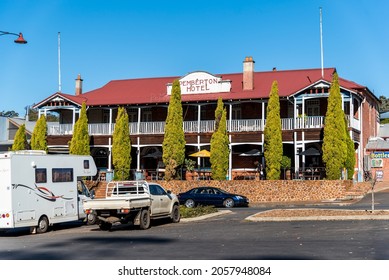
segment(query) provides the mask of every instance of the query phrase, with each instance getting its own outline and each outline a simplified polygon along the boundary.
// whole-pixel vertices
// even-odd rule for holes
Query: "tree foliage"
[[[385,112],[389,111],[389,99],[384,96],[380,96],[379,98],[380,102],[379,107],[379,112]]]
[[[183,112],[181,100],[181,90],[180,85],[178,79],[173,82],[172,88],[166,121],[165,128],[164,138],[162,146],[163,148],[163,154],[162,158],[165,165],[165,180],[169,180],[174,179],[178,176],[176,171],[177,167],[183,164],[185,157],[185,137],[183,127]]]
[[[0,116],[7,117],[18,117],[19,115],[18,113],[12,110],[13,111],[6,111],[2,110],[4,111],[0,112]]]
[[[88,121],[86,113],[86,106],[84,102],[82,105],[79,118],[77,121],[74,126],[72,139],[69,143],[69,152],[70,154],[79,155],[90,155],[90,141],[88,129]]]
[[[341,176],[341,171],[345,164],[347,156],[346,128],[344,118],[344,113],[342,109],[342,101],[337,73],[334,72],[328,99],[328,104],[325,119],[323,145],[323,162],[325,163],[326,171],[326,178],[330,180],[338,180]]]
[[[27,150],[29,147],[26,134],[25,124],[22,124],[17,131],[14,138],[14,142],[11,149],[13,151],[23,150]]]
[[[131,162],[131,145],[129,129],[129,120],[127,112],[125,108],[119,107],[114,130],[113,134],[112,157],[114,167],[115,171],[115,179],[120,180],[125,180],[129,179]]]
[[[267,179],[274,180],[280,179],[281,171],[281,163],[283,152],[282,140],[282,136],[280,112],[280,105],[278,91],[278,85],[277,81],[273,81],[272,88],[270,93],[269,100],[267,110],[267,114],[266,123],[264,131],[264,154],[266,162],[266,169]]]
[[[217,128],[212,135],[210,143],[211,147],[210,152],[211,153],[210,158],[212,173],[212,178],[215,180],[225,180],[228,171],[229,159],[229,142],[226,125],[226,117],[227,113],[221,98],[219,98],[217,107],[215,111],[215,123],[217,124]]]
[[[31,144],[31,149],[34,150],[43,150],[47,152],[48,149],[47,144],[47,127],[46,118],[43,114],[41,116],[38,121],[37,121],[33,131],[30,144]]]

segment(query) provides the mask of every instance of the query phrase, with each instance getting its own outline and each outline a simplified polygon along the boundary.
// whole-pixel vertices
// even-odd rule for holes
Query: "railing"
[[[296,122],[294,125],[294,118],[285,118],[281,119],[282,130],[304,129],[319,128],[323,127],[324,121],[324,116],[313,116],[309,117],[304,117],[296,118]],[[250,132],[263,131],[266,120],[258,119],[242,119],[231,121],[227,120],[227,130],[230,132]],[[130,135],[146,134],[164,134],[165,122],[161,121],[162,122],[139,122],[141,123],[133,122],[129,123]],[[202,121],[183,121],[183,128],[185,133],[209,133],[214,131],[215,124],[215,120],[206,120]],[[111,124],[105,123],[93,123],[88,125],[89,135],[110,135],[113,133],[115,124]],[[48,135],[68,135],[73,133],[73,124],[58,124],[52,125],[51,123],[48,127]],[[358,125],[359,120],[353,119],[353,124]]]

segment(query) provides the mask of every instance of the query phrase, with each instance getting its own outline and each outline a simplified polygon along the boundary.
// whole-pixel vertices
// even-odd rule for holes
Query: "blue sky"
[[[215,74],[242,72],[242,60],[247,56],[252,56],[256,62],[255,71],[268,71],[275,67],[280,70],[320,68],[320,6],[323,14],[323,46],[325,67],[336,67],[340,76],[366,86],[378,96],[389,96],[389,17],[387,13],[389,1],[324,0],[282,1],[255,0],[235,1],[215,0],[181,1],[57,0],[0,0],[0,31],[22,32],[28,45],[13,44],[14,36],[0,36],[0,111],[15,111],[24,116],[26,106],[36,103],[58,91],[58,32],[61,32],[61,78],[62,92],[74,95],[76,74],[82,75],[84,92],[99,88],[111,80],[168,76],[182,76],[193,71],[202,70]]]

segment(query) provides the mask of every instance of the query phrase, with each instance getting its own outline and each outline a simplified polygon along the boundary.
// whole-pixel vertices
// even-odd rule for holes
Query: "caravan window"
[[[55,182],[72,182],[73,180],[73,169],[71,168],[53,168],[52,171],[52,181]]]
[[[89,160],[84,160],[84,169],[89,169]]]
[[[46,183],[47,181],[47,172],[46,168],[36,168],[35,171],[35,182],[38,183]]]

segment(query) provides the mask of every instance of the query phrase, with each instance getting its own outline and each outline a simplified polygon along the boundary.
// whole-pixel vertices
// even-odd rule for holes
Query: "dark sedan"
[[[249,202],[248,198],[244,196],[230,193],[218,188],[212,187],[198,187],[190,190],[184,193],[181,193],[177,195],[181,205],[182,204],[189,208],[193,208],[197,205],[213,205],[218,207],[222,207],[231,208],[235,206],[248,206]]]

